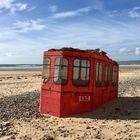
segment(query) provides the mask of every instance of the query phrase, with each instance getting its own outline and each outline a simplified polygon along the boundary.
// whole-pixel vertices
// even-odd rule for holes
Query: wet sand
[[[140,81],[140,67],[125,67],[120,68],[119,77],[119,99],[110,102],[102,106],[102,107],[91,113],[87,113],[79,115],[75,115],[63,118],[59,118],[47,115],[45,116],[39,114],[39,94],[41,86],[41,70],[0,70],[0,140],[14,140],[12,139],[21,140],[54,140],[52,139],[61,140],[94,140],[98,139],[103,140],[121,140],[119,139],[128,140],[139,140],[140,138]]]

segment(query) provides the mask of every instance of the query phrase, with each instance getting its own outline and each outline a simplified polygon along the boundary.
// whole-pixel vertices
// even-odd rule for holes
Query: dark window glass
[[[113,84],[115,84],[116,86],[117,82],[117,66],[114,65],[113,68],[113,82],[112,80]]]
[[[110,79],[110,66],[111,65],[107,64],[105,66],[105,84],[108,85],[109,85]]]
[[[90,70],[90,64],[89,60],[74,59],[76,60],[74,60],[73,73],[73,81],[74,85],[81,86],[85,86],[89,84],[89,80]]]
[[[102,80],[102,63],[98,62],[96,64],[96,86],[101,86]]]
[[[65,58],[56,58],[55,63],[54,77],[54,81],[55,83],[63,85],[67,83],[67,79],[68,65],[68,60]]]
[[[43,82],[48,82],[50,75],[50,58],[44,58],[43,63],[43,73],[42,74]]]

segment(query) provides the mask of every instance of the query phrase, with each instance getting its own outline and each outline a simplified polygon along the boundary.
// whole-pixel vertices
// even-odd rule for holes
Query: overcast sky
[[[43,51],[52,48],[60,48],[65,46],[69,46],[84,49],[89,49],[100,48],[108,53],[110,57],[116,60],[140,60],[140,0],[0,0],[0,64],[23,63],[42,63],[42,57]]]

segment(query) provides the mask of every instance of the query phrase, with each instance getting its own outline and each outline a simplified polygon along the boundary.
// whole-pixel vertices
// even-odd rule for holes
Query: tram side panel
[[[118,65],[113,64],[112,67],[112,74],[111,87],[111,100],[116,99],[114,98],[118,98],[118,79],[119,81],[118,77],[119,73],[118,72],[119,68]],[[113,71],[113,67],[116,66],[116,72],[115,76],[114,76]],[[114,85],[113,80],[114,82],[113,77],[117,77],[116,78],[116,81]],[[114,78],[114,79],[115,79],[115,78]]]
[[[93,88],[93,98],[92,96],[93,101],[92,106],[93,110],[99,107],[103,104],[112,100],[118,97],[118,84],[114,85],[112,83],[113,77],[112,79],[113,75],[112,76],[113,72],[113,66],[115,65],[110,63],[112,62],[103,62],[100,60],[101,61],[97,60],[99,61],[96,60],[94,67],[94,76],[95,77],[94,79]],[[96,83],[97,74],[97,72],[95,71],[100,70],[96,67],[98,66],[97,63],[101,63],[102,67],[102,76],[101,74],[102,79],[100,84]],[[108,64],[110,65],[110,69],[109,76],[110,74],[109,78],[109,82],[108,85],[106,85],[105,80],[105,65]],[[118,68],[117,70],[117,84],[118,82]]]
[[[108,98],[108,88],[105,83],[106,70],[105,66],[106,68],[106,62],[102,62],[102,88],[101,86],[102,90],[102,96],[101,94],[102,98],[102,104],[106,103]]]
[[[40,98],[40,110],[41,114],[49,114],[51,115],[58,116],[59,118],[60,114],[60,109],[61,105],[60,107],[61,97],[61,86],[56,86],[58,85],[54,84],[54,77],[53,79],[54,71],[54,63],[55,57],[53,56],[49,56],[48,54],[47,58],[49,57],[51,61],[49,70],[50,72],[50,74],[48,82],[43,82],[41,89]]]
[[[61,116],[67,115],[78,114],[86,112],[88,112],[92,111],[91,106],[91,94],[87,94],[83,93],[83,94],[79,92],[80,93],[71,93],[63,94],[61,100]]]
[[[69,58],[69,68],[68,75],[69,79],[68,77],[68,82],[66,86],[67,87],[65,91],[67,92],[65,93],[63,93],[61,97],[61,114],[62,116],[67,115],[78,114],[92,111],[92,79],[90,79],[90,81],[89,85],[85,86],[78,86],[74,85],[73,80],[73,64],[75,59],[77,59],[77,56],[72,56],[74,57]],[[62,87],[62,92],[64,91]],[[91,65],[91,69],[93,68]]]
[[[103,102],[105,103],[109,101],[110,101],[111,98],[110,97],[111,81],[111,65],[110,61],[107,61],[103,63],[103,87],[104,87],[102,92],[103,94]]]
[[[40,100],[40,110],[41,114],[48,114],[56,116],[58,116],[59,118],[60,114],[60,104],[61,94],[57,92],[48,91],[46,90],[42,90]]]
[[[95,109],[102,105],[103,103],[103,97],[102,93],[103,89],[102,84],[102,79],[103,75],[102,70],[102,61],[100,60],[95,60],[94,69],[94,75],[95,79],[94,77],[94,83],[93,88],[94,86],[93,95],[93,109]]]

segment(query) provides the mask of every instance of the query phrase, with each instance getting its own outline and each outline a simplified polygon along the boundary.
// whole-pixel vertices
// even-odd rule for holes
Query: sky
[[[111,58],[118,61],[125,60],[140,60],[140,0],[0,0],[0,64],[38,64],[42,63],[43,55],[43,51],[47,50],[51,48],[72,47],[83,49],[92,49],[99,48],[104,51],[106,51]]]

